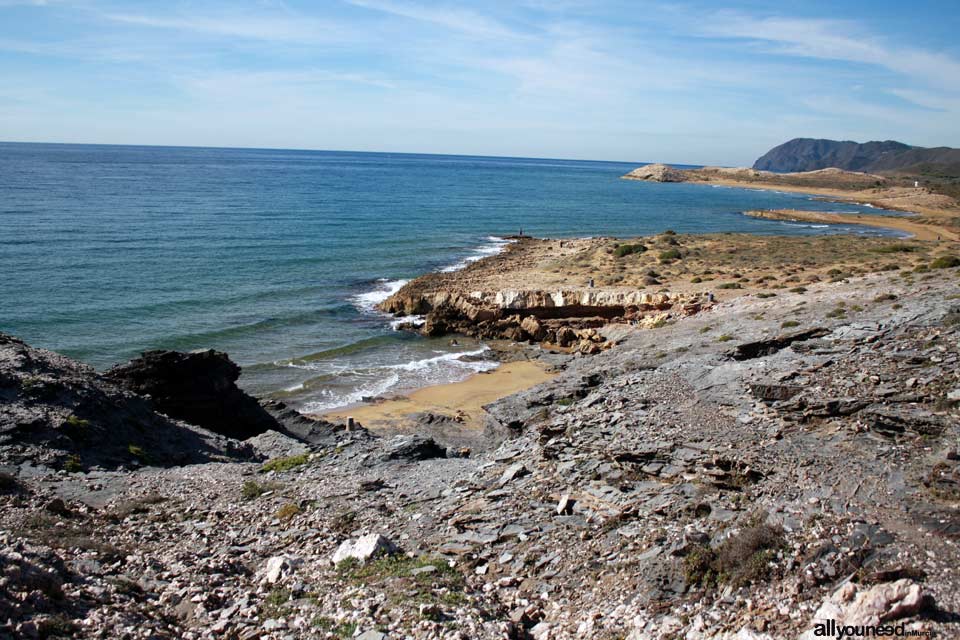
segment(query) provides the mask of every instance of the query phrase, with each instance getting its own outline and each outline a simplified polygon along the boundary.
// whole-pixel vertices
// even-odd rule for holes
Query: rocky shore
[[[584,354],[595,354],[613,345],[597,328],[610,324],[650,327],[664,322],[670,318],[696,314],[710,305],[710,295],[702,294],[639,291],[631,288],[597,288],[592,277],[580,287],[517,288],[516,280],[511,277],[510,287],[504,286],[501,269],[494,262],[482,261],[454,273],[436,273],[414,279],[378,306],[380,310],[400,316],[424,316],[423,323],[406,326],[429,336],[452,334],[535,343],[572,350]],[[525,237],[516,239],[500,259],[500,264],[510,265],[507,274],[514,276],[519,265],[535,264],[545,253],[563,255],[565,242],[567,253],[583,245],[583,241],[544,240]]]
[[[856,202],[890,210],[921,214],[912,221],[927,227],[930,234],[954,240],[960,239],[960,203],[950,195],[934,192],[911,179],[900,176],[881,175],[831,168],[789,173],[778,173],[750,168],[704,167],[697,169],[678,169],[662,164],[650,164],[636,169],[621,177],[628,180],[659,182],[682,182],[744,188],[800,192],[823,196],[837,201]],[[892,220],[877,217],[870,223],[876,226],[888,226]],[[910,231],[917,234],[916,227]]]
[[[67,358],[0,336],[0,637],[322,639],[451,638],[602,638],[776,639],[815,637],[815,624],[894,625],[943,637],[960,636],[960,517],[960,266],[956,244],[853,239],[766,239],[667,235],[635,240],[526,240],[459,273],[418,278],[384,305],[390,312],[426,315],[428,330],[544,342],[558,374],[547,382],[487,405],[485,431],[471,442],[445,441],[442,423],[428,434],[374,434],[359,426],[311,419],[243,395],[234,385],[238,371],[223,353],[154,353],[102,375]],[[565,328],[576,335],[559,349]]]

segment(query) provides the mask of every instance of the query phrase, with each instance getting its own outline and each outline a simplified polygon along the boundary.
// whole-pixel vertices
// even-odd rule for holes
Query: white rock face
[[[303,560],[300,557],[283,555],[270,558],[267,563],[264,572],[264,580],[268,583],[273,584],[290,575],[294,572],[296,568],[302,564]]]
[[[391,555],[398,552],[398,548],[387,538],[378,533],[364,535],[355,541],[348,539],[343,542],[331,558],[331,562],[335,565],[350,558],[356,559],[362,563],[384,555]]]
[[[853,583],[846,583],[823,602],[810,623],[811,629],[800,636],[800,640],[812,640],[820,636],[815,635],[814,625],[832,620],[838,625],[877,625],[917,613],[922,607],[923,595],[919,585],[908,579],[902,579],[895,582],[876,585],[866,590],[858,591],[858,586]]]

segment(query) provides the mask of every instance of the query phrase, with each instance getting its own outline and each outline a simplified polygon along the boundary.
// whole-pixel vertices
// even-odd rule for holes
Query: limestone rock
[[[274,584],[291,575],[297,567],[303,563],[302,559],[295,556],[282,555],[270,558],[267,563],[264,572],[264,581],[270,584]]]
[[[374,533],[365,535],[354,541],[349,539],[344,541],[335,552],[331,559],[332,564],[336,565],[351,558],[363,563],[382,556],[396,554],[399,550],[392,541],[380,534]]]
[[[819,607],[810,625],[811,629],[801,636],[801,640],[811,640],[816,637],[813,626],[833,619],[837,625],[877,625],[915,614],[923,608],[924,596],[919,585],[908,579],[902,579],[895,582],[879,584],[865,590],[859,590],[857,584],[848,582],[835,592]]]
[[[685,176],[681,171],[661,163],[656,163],[643,166],[633,170],[623,177],[627,179],[660,182],[682,182],[686,180]]]

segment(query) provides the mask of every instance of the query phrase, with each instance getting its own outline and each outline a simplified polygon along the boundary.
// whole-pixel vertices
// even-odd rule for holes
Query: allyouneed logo
[[[841,640],[848,638],[875,637],[932,637],[932,631],[907,630],[904,623],[897,625],[842,625],[833,620],[828,620],[823,622],[819,622],[814,625],[813,632],[814,637],[837,638]]]

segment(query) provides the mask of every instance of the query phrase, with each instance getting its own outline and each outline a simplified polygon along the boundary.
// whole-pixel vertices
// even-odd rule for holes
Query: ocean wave
[[[377,281],[377,285],[375,289],[371,291],[353,296],[352,300],[357,308],[364,312],[376,312],[376,305],[384,301],[403,287],[409,280],[402,279],[394,280],[389,280],[382,278]]]
[[[413,372],[444,364],[449,364],[478,372],[494,369],[498,366],[497,362],[480,360],[474,361],[464,361],[460,359],[469,356],[480,356],[491,349],[485,346],[472,351],[448,353],[433,357],[395,365],[390,365],[385,368]]]
[[[424,316],[416,315],[409,315],[395,318],[390,322],[391,328],[396,331],[400,331],[400,326],[404,324],[410,324],[416,326],[422,326],[425,322]]]
[[[439,269],[440,272],[448,273],[458,271],[466,267],[472,263],[497,254],[503,251],[505,247],[515,241],[496,236],[487,236],[487,244],[482,245],[475,250],[473,254],[455,263]]]
[[[303,413],[316,413],[361,403],[368,398],[380,396],[392,391],[405,391],[435,384],[451,383],[460,381],[473,374],[492,370],[499,366],[498,362],[487,360],[463,360],[463,358],[479,356],[489,351],[489,346],[470,351],[449,353],[403,363],[344,373],[338,377],[341,381],[351,373],[362,378],[375,378],[344,393],[331,389],[320,389],[321,398],[308,401],[299,409]],[[307,383],[302,386],[308,388],[311,384]],[[296,368],[311,368],[301,365]]]
[[[400,380],[399,374],[394,373],[385,378],[359,387],[349,393],[341,395],[334,395],[329,391],[324,390],[323,394],[329,399],[319,400],[313,400],[306,403],[299,409],[300,413],[310,414],[315,413],[320,413],[337,408],[361,403],[366,398],[382,395],[398,384]]]

